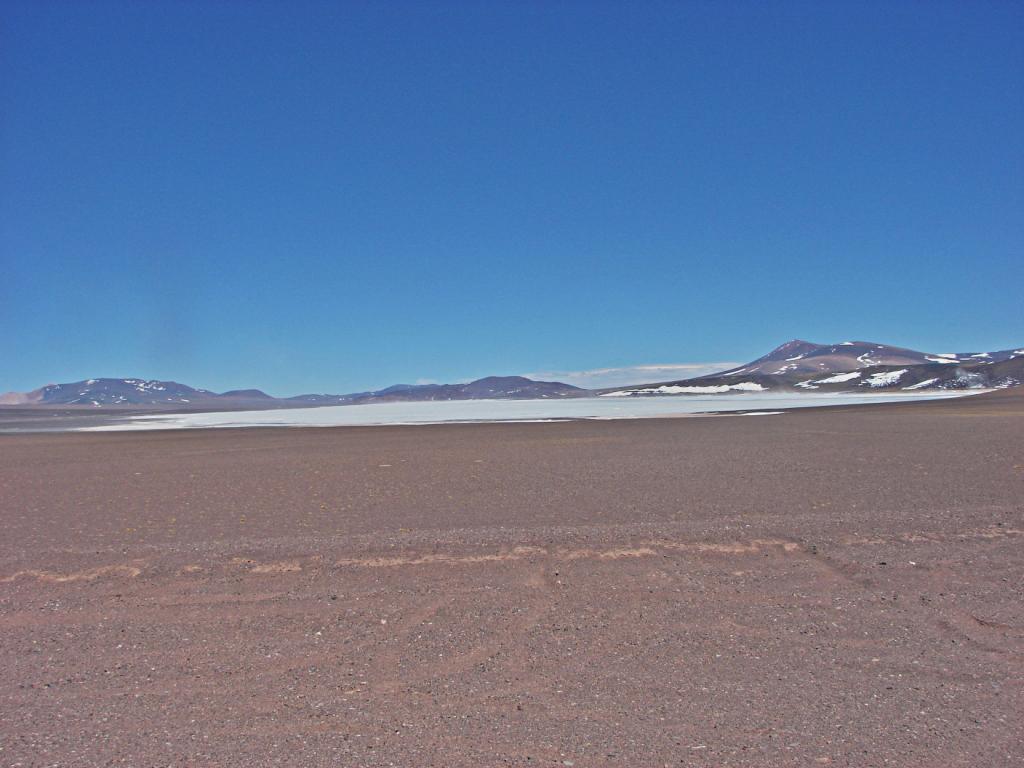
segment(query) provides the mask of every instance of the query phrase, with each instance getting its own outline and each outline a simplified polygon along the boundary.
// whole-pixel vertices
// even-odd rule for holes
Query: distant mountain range
[[[339,395],[325,394],[308,394],[285,398],[275,398],[257,389],[235,390],[219,393],[193,387],[172,381],[102,378],[63,384],[52,384],[27,393],[10,393],[0,396],[0,405],[101,406],[186,406],[190,408],[280,408],[404,401],[489,399],[542,399],[586,396],[589,392],[574,386],[558,382],[535,381],[524,377],[488,377],[462,384],[395,385],[381,390]]]
[[[380,390],[346,394],[307,394],[277,399],[255,388],[218,393],[170,381],[104,378],[44,386],[31,392],[0,395],[0,405],[167,407],[207,410],[287,408],[388,402],[487,399],[541,399],[607,396],[615,397],[779,391],[850,391],[997,388],[1024,384],[1024,348],[989,352],[931,354],[872,342],[850,341],[827,345],[794,339],[742,367],[695,378],[591,391],[560,382],[534,380],[520,376],[488,377],[461,384],[394,385]]]
[[[1024,384],[1024,349],[1005,350],[993,352],[943,353],[933,354],[871,342],[849,341],[826,345],[793,339],[746,365],[719,373],[689,379],[602,390],[599,394],[606,396],[640,396],[670,394],[714,394],[735,392],[782,391],[817,391],[828,392],[858,390],[999,388]]]
[[[378,402],[458,400],[483,399],[549,399],[587,396],[590,391],[560,382],[536,381],[522,376],[492,376],[461,384],[394,385],[382,390],[344,395],[302,395],[288,399],[289,402],[300,402],[310,404],[353,404]]]

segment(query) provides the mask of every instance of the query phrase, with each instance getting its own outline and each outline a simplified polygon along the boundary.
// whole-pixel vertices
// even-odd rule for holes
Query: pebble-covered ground
[[[772,416],[599,422],[0,436],[0,766],[1010,766],[1024,761],[1024,397],[1010,391],[946,402],[799,411]]]

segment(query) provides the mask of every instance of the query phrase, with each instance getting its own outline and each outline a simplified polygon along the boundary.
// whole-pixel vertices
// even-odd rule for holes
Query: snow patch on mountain
[[[856,371],[854,372],[839,374],[822,379],[810,380],[797,383],[795,386],[806,389],[818,389],[818,384],[830,384],[847,382],[860,377],[862,372]]]
[[[916,390],[926,388],[935,384],[940,380],[937,378],[931,378],[909,386],[902,388],[905,390]]]
[[[854,372],[839,374],[822,379],[816,380],[812,383],[821,384],[841,383],[861,377],[861,373],[858,371],[854,371]]]
[[[724,394],[730,392],[764,392],[767,388],[756,382],[742,382],[737,384],[722,385],[694,386],[665,385],[634,390],[622,390],[603,394],[602,397],[627,397],[637,395],[665,395],[688,394]]]
[[[871,375],[862,383],[875,388],[889,386],[897,383],[903,375],[907,373],[909,369],[900,369],[898,370],[881,372]]]

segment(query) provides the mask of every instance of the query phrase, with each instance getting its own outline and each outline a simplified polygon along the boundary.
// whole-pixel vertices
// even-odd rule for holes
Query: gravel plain
[[[0,436],[0,766],[1012,766],[1024,762],[1024,396],[1006,391],[953,401],[803,410],[756,418],[737,416],[622,421]]]

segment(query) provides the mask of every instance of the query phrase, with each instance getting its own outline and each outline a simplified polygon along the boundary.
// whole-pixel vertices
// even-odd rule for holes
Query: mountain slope
[[[759,374],[774,375],[810,373],[839,373],[877,366],[938,364],[943,365],[982,362],[998,362],[1011,358],[1016,350],[980,353],[946,353],[934,354],[883,344],[861,341],[847,341],[829,345],[818,344],[798,339],[785,343],[763,356],[741,367],[713,375],[714,377]]]
[[[868,391],[890,389],[952,389],[1005,387],[1024,383],[1024,349],[1003,350],[995,352],[934,354],[869,342],[846,342],[830,345],[821,345],[794,339],[740,368],[697,378],[606,390],[599,394],[606,396],[635,396],[673,394],[721,394],[742,392],[791,391]]]
[[[1015,358],[1005,359],[999,362],[970,362],[954,365],[934,363],[914,366],[875,366],[858,371],[805,378],[792,384],[795,388],[807,391],[891,390],[954,389],[1003,388],[1024,384],[1024,354]]]
[[[215,393],[170,381],[101,378],[61,384],[51,384],[28,393],[10,393],[4,397],[12,404],[85,405],[125,405],[179,403],[188,403],[216,397]]]

